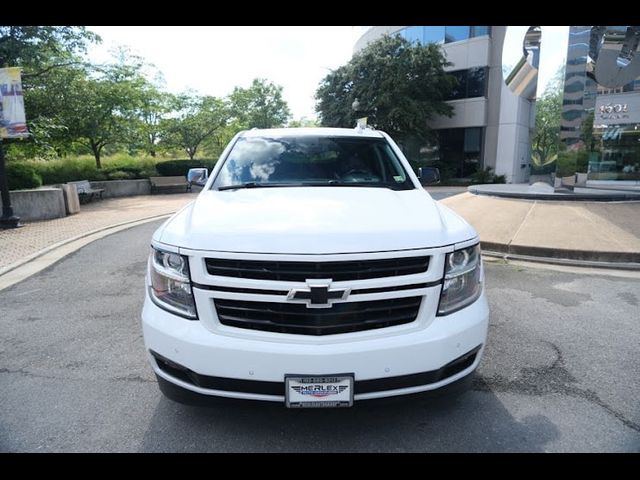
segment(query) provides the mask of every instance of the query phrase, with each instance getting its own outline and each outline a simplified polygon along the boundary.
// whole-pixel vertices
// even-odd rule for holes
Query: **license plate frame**
[[[318,375],[285,374],[285,403],[287,408],[347,408],[353,406],[354,394],[354,373],[344,373],[346,374]]]

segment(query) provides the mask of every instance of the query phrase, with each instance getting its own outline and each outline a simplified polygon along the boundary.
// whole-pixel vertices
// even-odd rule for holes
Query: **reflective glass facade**
[[[476,37],[486,35],[490,35],[490,26],[411,26],[397,32],[406,39],[412,42],[429,43],[449,43],[466,40]]]
[[[609,78],[606,71],[599,69],[598,62],[607,62],[601,53],[603,48],[610,48],[614,43],[622,44],[621,51],[615,62],[610,65],[611,70],[631,70],[640,73],[638,66],[640,59],[637,52],[640,27],[577,27],[571,27],[567,63],[568,67],[565,82],[561,128],[561,145],[557,175],[562,176],[576,172],[586,172],[589,180],[640,180],[640,74],[630,80],[619,74],[617,78]],[[625,47],[634,51],[628,53],[629,61],[624,61]],[[636,38],[629,43],[628,37]],[[606,33],[612,38],[609,42]],[[604,86],[601,82],[610,83]]]
[[[515,94],[530,99],[535,110],[535,123],[532,127],[531,146],[531,181],[546,181],[557,185],[557,177],[593,180],[623,180],[640,181],[640,55],[637,48],[640,43],[640,26],[541,26],[535,27],[507,27],[503,51],[503,72],[508,87]]]

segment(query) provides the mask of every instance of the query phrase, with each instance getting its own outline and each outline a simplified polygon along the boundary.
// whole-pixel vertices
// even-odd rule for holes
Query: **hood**
[[[463,220],[447,208],[434,201],[423,189],[396,191],[384,188],[344,187],[289,187],[285,188],[262,188],[221,191],[203,191],[196,200],[176,214],[157,231],[153,238],[163,243],[189,249],[257,253],[310,254],[355,253],[437,247],[467,240],[476,236],[475,231]]]

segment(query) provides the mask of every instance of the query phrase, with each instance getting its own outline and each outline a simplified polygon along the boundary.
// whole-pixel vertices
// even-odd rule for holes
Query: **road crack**
[[[566,368],[562,353],[558,346],[550,342],[545,342],[556,352],[556,358],[550,366],[536,367],[524,367],[519,378],[511,380],[500,375],[486,376],[477,375],[474,380],[472,389],[476,391],[490,392],[494,391],[535,396],[554,394],[560,394],[582,399],[599,406],[620,421],[626,426],[637,432],[640,432],[640,425],[627,418],[621,413],[601,399],[595,391],[579,387],[576,379]]]

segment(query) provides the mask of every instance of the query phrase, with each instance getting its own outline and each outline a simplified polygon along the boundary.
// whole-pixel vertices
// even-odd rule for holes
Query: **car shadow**
[[[520,451],[535,452],[545,451],[545,445],[559,437],[559,432],[555,425],[542,415],[528,416],[519,421],[514,418],[481,377],[476,377],[472,389],[459,395],[418,394],[409,396],[357,402],[351,409],[286,409],[282,404],[224,399],[216,399],[210,406],[202,407],[182,405],[161,396],[139,450],[147,452],[512,452]]]

